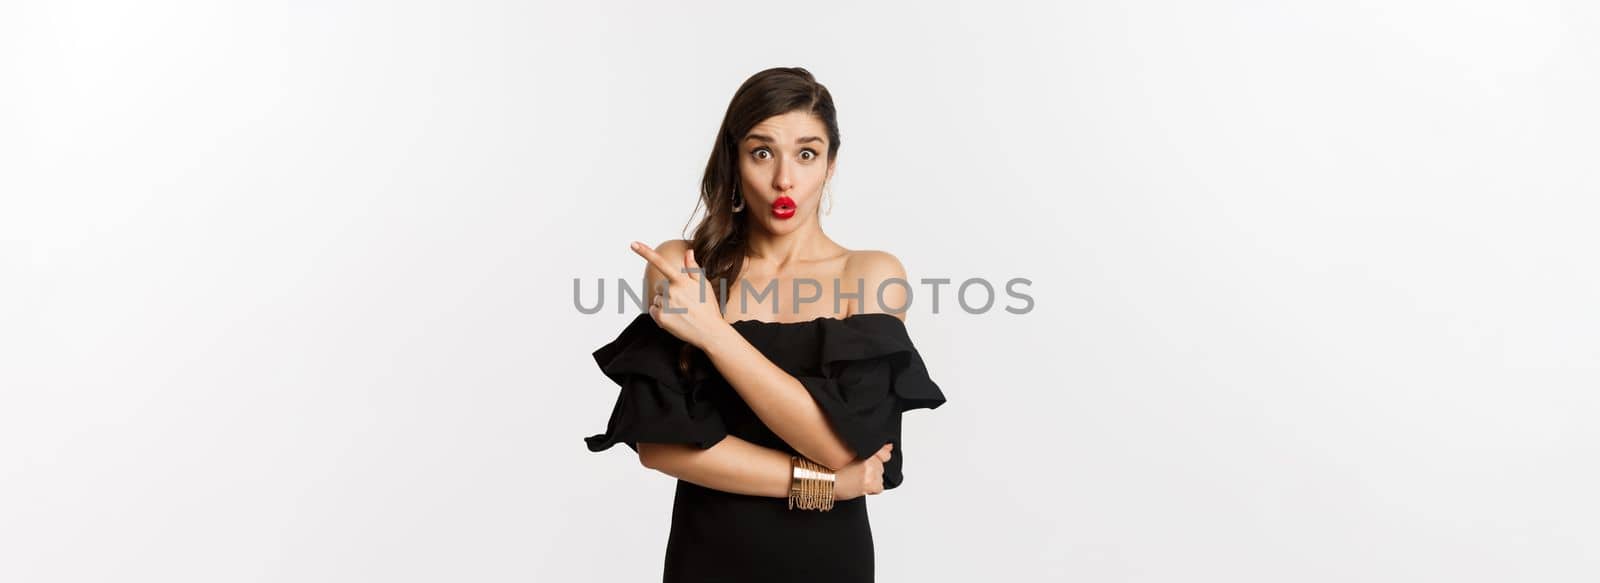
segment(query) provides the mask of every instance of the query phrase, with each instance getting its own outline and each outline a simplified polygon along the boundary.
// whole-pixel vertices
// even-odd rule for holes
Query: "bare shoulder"
[[[893,253],[881,250],[857,250],[850,252],[843,271],[845,280],[853,282],[859,280],[863,283],[862,296],[857,313],[889,313],[904,320],[908,297],[909,281],[904,265]]]
[[[664,258],[674,262],[681,262],[684,255],[690,247],[690,242],[682,239],[669,239],[656,246],[655,251]],[[646,262],[645,271],[645,280],[646,289],[655,289],[659,282],[667,278],[658,270]]]
[[[668,239],[656,246],[655,250],[664,257],[669,256],[666,254],[671,253],[680,258],[690,247],[690,241],[682,239]]]
[[[844,271],[847,277],[865,279],[869,283],[898,277],[904,279],[906,274],[903,264],[895,255],[887,251],[879,250],[854,250],[849,253]]]

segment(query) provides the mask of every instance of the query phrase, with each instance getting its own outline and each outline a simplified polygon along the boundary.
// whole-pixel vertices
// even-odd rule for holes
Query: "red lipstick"
[[[789,196],[781,196],[772,203],[772,212],[773,216],[779,219],[786,219],[790,218],[794,215],[796,208],[794,201]]]

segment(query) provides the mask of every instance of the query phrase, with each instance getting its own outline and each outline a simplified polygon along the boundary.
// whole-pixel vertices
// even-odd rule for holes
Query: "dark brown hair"
[[[830,92],[803,67],[769,68],[752,75],[734,93],[717,134],[701,183],[700,200],[706,211],[689,241],[704,279],[719,303],[726,301],[721,290],[725,285],[729,294],[736,294],[738,277],[742,270],[746,251],[746,217],[732,211],[735,196],[740,198],[739,143],[755,125],[771,117],[797,111],[804,111],[817,117],[826,128],[828,143],[828,163],[833,164],[840,146],[839,132],[834,104]],[[692,347],[687,345],[679,367],[687,371]]]

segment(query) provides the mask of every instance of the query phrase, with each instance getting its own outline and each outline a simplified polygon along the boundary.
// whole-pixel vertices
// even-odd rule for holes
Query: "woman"
[[[701,183],[701,201],[707,211],[690,241],[671,240],[653,249],[635,241],[631,248],[645,259],[650,305],[614,340],[593,353],[602,371],[622,387],[606,433],[585,439],[591,451],[602,451],[621,441],[636,451],[645,466],[678,478],[665,564],[664,581],[872,581],[873,545],[864,496],[899,486],[905,449],[900,442],[900,414],[912,408],[935,408],[945,401],[908,337],[903,321],[909,288],[901,262],[888,252],[847,250],[824,234],[819,221],[819,203],[833,174],[840,141],[830,93],[803,68],[775,68],[753,75],[734,93]]]

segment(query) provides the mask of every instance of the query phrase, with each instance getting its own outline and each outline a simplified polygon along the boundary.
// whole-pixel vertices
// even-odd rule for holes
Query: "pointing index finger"
[[[635,241],[630,244],[630,248],[643,258],[652,266],[664,274],[668,282],[675,282],[685,276],[678,267],[658,254],[655,250],[642,243]]]

